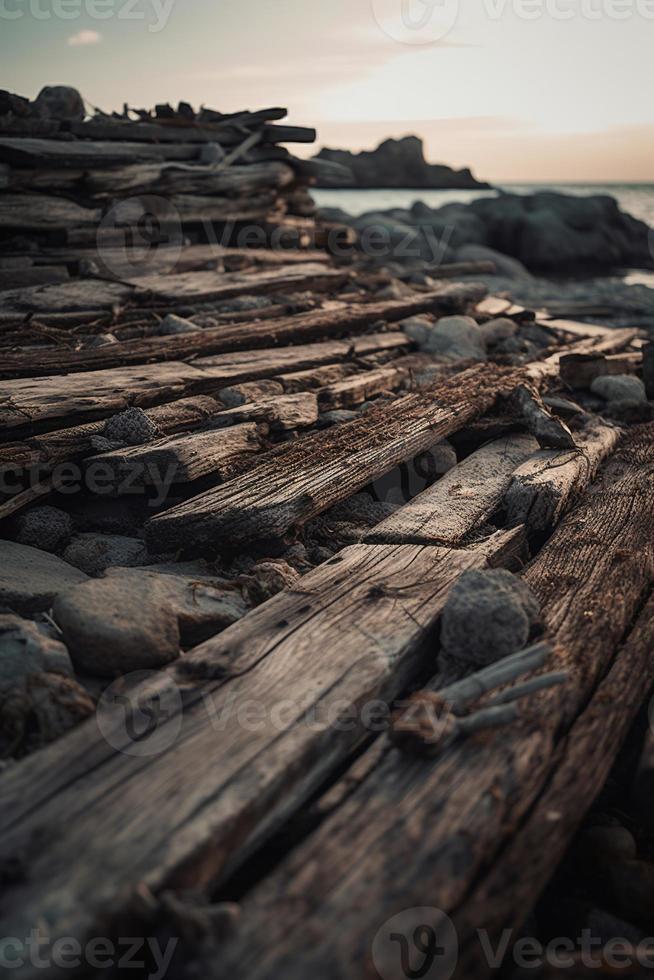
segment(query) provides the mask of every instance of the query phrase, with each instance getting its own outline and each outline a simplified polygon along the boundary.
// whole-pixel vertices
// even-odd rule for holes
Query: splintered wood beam
[[[150,546],[157,551],[219,547],[231,548],[255,541],[283,538],[294,525],[301,525],[391,470],[394,466],[426,450],[491,407],[499,396],[513,389],[522,376],[515,370],[483,365],[472,368],[419,393],[406,395],[393,403],[372,407],[358,420],[304,438],[273,451],[268,460],[227,485],[202,494],[152,519],[145,528]]]
[[[633,430],[595,483],[559,527],[523,577],[540,601],[553,654],[541,670],[569,671],[568,683],[536,694],[519,723],[460,742],[435,759],[411,757],[390,746],[372,746],[369,766],[363,758],[356,765],[363,775],[332,814],[245,897],[231,939],[207,951],[214,977],[227,980],[235,971],[248,980],[299,979],[365,975],[375,937],[386,922],[407,909],[436,908],[454,920],[461,949],[461,980],[488,976],[492,967],[481,959],[477,930],[519,927],[556,866],[574,829],[600,789],[636,709],[654,680],[651,646],[654,639],[651,602],[623,650],[619,650],[654,582],[654,543],[650,532],[654,514],[654,425]],[[405,924],[408,941],[418,922],[409,917]]]
[[[370,543],[401,543],[459,545],[466,535],[487,521],[500,504],[515,471],[538,450],[538,443],[532,436],[513,434],[481,447],[443,476],[433,485],[371,530],[363,540]]]
[[[214,271],[191,272],[166,275],[161,274],[135,277],[122,282],[109,282],[92,279],[75,280],[64,285],[49,285],[6,291],[2,297],[4,310],[19,313],[39,312],[58,313],[81,311],[91,317],[95,312],[127,305],[146,306],[168,305],[168,313],[189,304],[215,302],[246,294],[265,294],[283,290],[308,289],[319,291],[339,286],[347,280],[349,273],[316,264],[307,263],[240,273],[221,273]]]
[[[620,439],[621,429],[597,421],[583,431],[574,433],[576,448],[572,450],[543,450],[536,453],[516,469],[506,490],[504,500],[509,526],[524,524],[530,532],[544,533],[552,530],[574,498],[586,488],[594,478],[600,465],[615,449]]]
[[[338,340],[278,349],[236,352],[198,359],[189,364],[180,361],[85,372],[76,374],[3,381],[0,385],[0,431],[30,436],[46,428],[70,426],[110,416],[133,405],[144,408],[178,399],[192,394],[216,391],[227,386],[263,378],[272,378],[290,371],[313,368],[321,365],[348,361],[377,352],[406,350],[409,341],[402,332],[388,332],[347,340]]]
[[[262,438],[256,423],[242,423],[219,430],[175,435],[140,446],[128,447],[92,456],[86,462],[86,466],[101,476],[103,487],[118,492],[131,493],[135,486],[169,487],[175,483],[188,483],[209,475],[221,480],[226,479],[234,465],[243,458],[254,454],[262,448]]]
[[[435,290],[404,300],[350,305],[342,309],[317,311],[268,321],[223,325],[192,333],[165,337],[140,338],[96,349],[74,351],[57,349],[40,351],[37,359],[31,351],[9,352],[3,356],[0,366],[0,378],[25,377],[63,372],[102,370],[113,367],[157,361],[175,360],[241,350],[305,342],[361,331],[379,321],[395,322],[419,313],[436,312],[450,305],[451,297],[448,290]],[[281,281],[288,283],[290,273],[274,269],[236,277],[241,284],[238,291],[249,292],[247,282],[255,280],[277,284]],[[304,281],[307,267],[295,266],[299,271],[299,278]],[[219,282],[223,280],[215,274],[202,273]],[[176,302],[181,305],[183,293],[176,294]],[[147,286],[148,279],[139,279],[140,284]],[[179,277],[167,277],[172,284]],[[158,284],[164,282],[163,277],[157,277]]]
[[[35,194],[0,194],[0,229],[16,229],[31,231],[66,229],[72,225],[99,225],[102,213],[100,209],[83,207],[67,199],[46,194]]]
[[[26,438],[20,441],[3,443],[0,447],[0,473],[18,472],[39,467],[44,471],[59,463],[92,453],[92,437],[101,435],[106,421],[102,420],[96,422]],[[196,428],[223,410],[222,404],[209,396],[197,396],[150,408],[145,412],[164,434],[172,434]]]
[[[121,705],[104,715],[101,729],[95,718],[75,729],[66,738],[10,768],[3,776],[3,804],[0,819],[0,862],[24,860],[24,874],[13,874],[5,886],[3,928],[8,936],[27,937],[39,924],[46,908],[49,937],[87,937],[108,929],[145,882],[155,894],[167,888],[203,888],[225,879],[348,758],[392,701],[435,655],[438,620],[452,584],[464,570],[484,567],[490,555],[504,548],[512,532],[498,534],[479,550],[360,545],[349,548],[191,653],[136,693],[140,700],[162,698],[167,718],[158,728],[159,741],[130,743]],[[261,705],[258,720],[250,725],[244,713],[251,704]],[[361,707],[375,704],[379,714],[373,719]]]

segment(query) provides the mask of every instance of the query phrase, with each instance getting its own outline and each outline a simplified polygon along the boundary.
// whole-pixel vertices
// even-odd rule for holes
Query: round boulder
[[[614,376],[602,376],[593,380],[590,387],[592,392],[610,402],[617,401],[647,401],[645,386],[639,378],[629,375],[616,375]]]
[[[443,660],[463,664],[477,670],[519,651],[527,645],[532,627],[539,619],[538,603],[524,582],[505,569],[472,570],[462,574],[450,591],[442,616],[441,637],[441,656]]]
[[[71,517],[64,511],[58,508],[50,506],[42,506],[33,508],[19,516],[16,520],[17,533],[16,539],[19,543],[45,551],[55,553],[63,548],[73,533],[73,523]]]

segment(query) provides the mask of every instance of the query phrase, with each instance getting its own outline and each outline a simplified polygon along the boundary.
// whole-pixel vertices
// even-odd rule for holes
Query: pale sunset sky
[[[318,127],[318,145],[360,150],[374,147],[382,138],[416,133],[424,138],[430,161],[471,167],[478,177],[494,181],[654,181],[654,0],[217,0],[0,0],[0,86],[33,98],[44,84],[75,85],[89,102],[106,110],[184,100],[226,111],[275,105],[288,106],[292,123]]]

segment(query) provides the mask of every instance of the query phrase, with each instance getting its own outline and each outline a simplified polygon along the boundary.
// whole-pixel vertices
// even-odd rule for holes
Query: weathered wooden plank
[[[394,391],[405,386],[410,379],[411,375],[409,368],[398,364],[391,365],[367,372],[357,374],[326,386],[318,391],[318,401],[322,412],[326,411],[358,405],[377,394],[387,391]]]
[[[561,358],[560,365],[560,375],[563,382],[573,388],[589,388],[593,380],[601,376],[627,374],[635,373],[638,368],[642,363],[642,355],[638,352],[628,352],[623,354],[605,355],[566,355]]]
[[[243,294],[262,294],[285,290],[308,288],[318,291],[335,287],[347,280],[347,273],[318,264],[308,264],[259,270],[255,273],[221,273],[214,271],[142,276],[120,283],[95,280],[77,280],[65,285],[49,285],[5,292],[2,297],[3,308],[7,311],[26,312],[46,311],[50,312],[87,311],[90,319],[94,311],[110,310],[129,303],[154,306],[164,304],[171,308],[197,303],[215,302]]]
[[[532,436],[513,434],[482,447],[452,469],[433,485],[379,524],[363,539],[370,543],[401,543],[459,545],[466,535],[487,521],[500,504],[516,469],[538,451],[538,443]]]
[[[3,806],[0,818],[0,859],[25,853],[30,873],[13,876],[5,894],[4,928],[8,936],[27,937],[35,922],[47,921],[50,936],[83,937],[124,910],[130,894],[144,884],[156,892],[165,887],[201,887],[225,877],[344,760],[365,734],[371,717],[360,706],[394,699],[432,654],[438,620],[451,585],[463,570],[483,566],[493,548],[466,551],[408,546],[355,546],[303,578],[297,587],[274,598],[179,662],[186,668],[162,674],[157,682],[165,699],[177,685],[185,707],[167,712],[166,725],[173,723],[172,739],[164,738],[162,754],[146,739],[131,747],[121,716],[109,710],[99,730],[94,718],[66,738],[9,770],[3,778]],[[254,725],[241,713],[247,703],[261,706]],[[508,535],[497,535],[496,548],[503,548]]]
[[[0,377],[25,377],[49,373],[98,370],[125,365],[205,356],[239,350],[303,342],[354,333],[382,320],[393,322],[421,312],[437,311],[449,303],[449,298],[437,290],[406,299],[364,304],[352,304],[342,309],[321,310],[270,321],[223,325],[192,333],[165,337],[150,337],[131,340],[101,348],[77,351],[55,349],[41,352],[37,361],[29,352],[6,353],[0,365]],[[288,285],[292,281],[306,284],[308,273],[300,270],[297,275],[275,269],[237,277],[238,286],[219,286],[226,293],[249,291],[249,282],[260,280],[261,287],[267,282],[276,289],[281,281]],[[171,276],[167,279],[179,305],[184,295],[180,282],[188,278]],[[326,282],[333,283],[340,280],[326,271]],[[143,289],[147,287],[148,279],[139,279]],[[215,282],[222,280],[214,274],[202,273],[213,277]]]
[[[102,420],[86,424],[27,438],[21,441],[3,443],[0,447],[0,473],[18,473],[22,470],[39,468],[44,473],[57,464],[92,453],[92,436],[101,435],[106,421]],[[164,434],[172,434],[196,428],[223,410],[222,404],[209,396],[197,396],[149,408],[146,414]]]
[[[39,427],[67,424],[74,425],[113,414],[135,404],[143,408],[175,400],[191,394],[212,392],[233,384],[280,375],[291,369],[312,368],[317,365],[341,362],[383,350],[389,351],[406,349],[407,339],[401,332],[370,335],[352,340],[301,345],[292,348],[237,352],[197,360],[191,364],[176,361],[137,367],[127,367],[68,375],[3,381],[0,385],[0,431],[24,430],[32,436]]]
[[[0,136],[0,162],[22,167],[61,169],[92,168],[151,161],[182,160],[189,161],[199,158],[199,147],[190,143],[169,143],[165,144],[129,142],[87,141],[82,140],[68,141]]]
[[[234,166],[218,170],[214,167],[185,165],[180,167],[166,163],[143,164],[108,170],[94,170],[87,175],[84,182],[84,188],[97,197],[113,196],[120,193],[134,192],[148,190],[153,193],[193,193],[200,192],[204,195],[225,195],[238,198],[245,197],[263,190],[283,188],[295,180],[294,170],[285,163],[272,161],[246,166]]]
[[[606,327],[594,324],[588,324],[570,320],[559,319],[550,317],[545,313],[537,313],[536,318],[537,322],[542,326],[552,331],[559,336],[576,338],[580,339],[596,337],[602,337],[606,332]]]
[[[0,194],[0,229],[41,230],[52,230],[65,229],[74,224],[85,225],[96,225],[100,222],[101,210],[83,207],[67,199],[46,194]]]
[[[509,526],[524,524],[531,532],[544,533],[552,530],[575,497],[584,490],[594,478],[600,465],[617,447],[621,433],[619,428],[600,422],[596,422],[583,431],[573,434],[578,449],[569,451],[541,450],[517,468],[506,490],[504,500]]]
[[[256,423],[241,423],[215,431],[186,433],[159,439],[145,445],[124,448],[92,456],[87,460],[86,465],[102,475],[103,486],[116,492],[132,493],[135,486],[169,487],[174,483],[188,483],[210,474],[220,480],[225,479],[236,462],[259,451],[262,445],[261,436]]]
[[[515,371],[484,365],[469,370],[418,394],[407,395],[390,405],[374,406],[359,419],[281,447],[265,462],[224,487],[208,491],[156,517],[147,524],[146,531],[151,548],[162,551],[213,546],[235,547],[257,540],[284,537],[293,525],[303,523],[364,487],[369,481],[380,477],[399,463],[424,451],[489,408],[500,393],[510,391],[519,376]]]
[[[239,406],[221,411],[213,417],[207,428],[218,429],[238,423],[249,421],[264,425],[274,430],[285,432],[311,427],[318,421],[318,400],[316,394],[309,392],[297,392],[297,393],[277,395],[245,403]]]
[[[483,976],[488,970],[474,937],[481,921],[489,932],[489,940],[493,942],[504,927],[519,928],[548,882],[590,807],[601,792],[620,748],[628,733],[646,693],[654,682],[654,660],[651,655],[654,642],[654,598],[650,597],[624,644],[620,649],[608,674],[563,740],[543,792],[527,818],[511,837],[506,848],[474,888],[456,920],[461,943],[460,977],[467,975]]]
[[[582,729],[567,742],[564,735],[587,704],[654,582],[654,545],[648,527],[654,518],[654,425],[630,434],[597,483],[569,514],[524,576],[541,602],[548,632],[557,652],[547,669],[567,667],[571,679],[566,685],[538,695],[533,719],[459,743],[434,760],[412,757],[391,749],[369,769],[361,782],[331,816],[246,898],[234,938],[212,953],[212,977],[240,976],[252,980],[349,977],[365,974],[375,936],[386,921],[406,909],[430,907],[454,917],[462,945],[476,940],[479,928],[517,925],[530,910],[537,888],[520,891],[521,882],[543,883],[556,867],[550,847],[559,832],[566,837],[602,780],[586,762],[578,796],[570,783],[579,777],[579,765],[565,767],[568,746],[577,744],[581,758],[609,764],[634,707],[648,690],[638,666],[651,648],[651,619],[623,662],[630,677],[623,688],[628,702],[598,696],[591,704],[592,729],[581,716]],[[487,976],[489,964],[475,960],[459,973],[462,979]],[[521,834],[522,822],[529,831],[533,812],[542,839],[532,851],[535,836]],[[563,761],[565,777],[552,798],[547,791]],[[589,733],[603,729],[595,757]],[[611,722],[624,712],[615,741]],[[406,927],[412,931],[419,923],[409,917]],[[601,694],[613,689],[615,673]],[[494,861],[505,874],[493,875]],[[480,899],[468,905],[470,891]]]

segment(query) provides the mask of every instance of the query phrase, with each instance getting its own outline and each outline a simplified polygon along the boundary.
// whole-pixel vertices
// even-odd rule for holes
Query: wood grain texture
[[[308,369],[324,364],[345,362],[379,351],[400,351],[407,348],[407,337],[397,331],[347,340],[301,345],[291,348],[236,352],[198,359],[189,364],[177,361],[46,377],[7,380],[0,383],[0,431],[24,430],[28,436],[38,431],[38,427],[72,425],[111,415],[135,404],[143,408],[197,393],[205,393],[238,383],[277,376],[291,370]]]
[[[87,466],[97,473],[103,472],[102,481],[105,486],[119,492],[132,493],[136,486],[168,487],[174,483],[188,483],[209,475],[221,480],[225,479],[236,462],[259,451],[263,443],[256,423],[243,423],[214,431],[179,434],[140,446],[128,447],[92,456],[87,459]]]
[[[622,431],[613,425],[596,422],[584,430],[574,434],[577,450],[541,450],[517,468],[507,488],[504,500],[509,526],[524,524],[532,532],[544,533],[553,529],[570,503],[590,484],[602,462],[616,449]]]
[[[359,419],[279,448],[267,461],[221,488],[206,492],[152,519],[146,526],[147,539],[154,549],[162,551],[179,548],[232,547],[259,540],[282,538],[294,525],[302,524],[391,470],[396,464],[420,454],[488,409],[501,393],[511,391],[520,375],[514,371],[485,365],[458,374],[454,378],[386,405],[374,406]]]
[[[538,450],[538,443],[532,436],[513,434],[482,447],[452,469],[433,485],[379,524],[363,539],[370,543],[408,543],[457,545],[473,530],[486,522],[501,502],[516,469]]]
[[[360,332],[381,320],[393,322],[418,313],[437,310],[450,301],[444,291],[437,290],[406,300],[350,305],[343,309],[311,312],[277,319],[271,322],[255,322],[223,325],[188,334],[165,337],[148,337],[131,340],[97,349],[75,351],[56,349],[41,351],[37,360],[31,352],[6,352],[0,365],[0,377],[9,378],[107,369],[118,366],[175,360],[243,350],[252,350],[293,343],[298,344]],[[234,278],[238,286],[219,286],[229,292],[250,292],[249,283],[253,280],[277,286],[282,282],[289,286],[289,274],[274,268],[267,273],[259,271]],[[184,292],[176,292],[178,277],[170,276],[168,289],[175,294],[175,302],[180,303]],[[294,281],[306,282],[306,266],[294,267],[301,270]],[[201,273],[219,284],[225,278],[212,273]],[[148,278],[138,279],[144,289],[148,289]],[[160,289],[164,277],[156,277]]]
[[[101,927],[107,929],[141,882],[153,889],[207,886],[228,874],[344,761],[366,732],[364,704],[394,699],[433,653],[437,622],[451,584],[465,568],[483,567],[494,547],[488,542],[484,549],[466,551],[410,546],[356,546],[348,549],[183,659],[186,670],[161,674],[161,685],[175,675],[185,706],[181,717],[172,713],[165,724],[181,721],[181,731],[162,753],[149,755],[146,743],[134,757],[120,750],[130,746],[121,710],[103,727],[108,742],[92,719],[59,742],[9,770],[3,778],[3,806],[0,821],[0,859],[24,853],[30,873],[14,880],[3,896],[3,927],[7,935],[26,936],[37,921],[47,921],[50,934],[82,937]],[[498,534],[494,543],[500,551],[512,535]],[[27,967],[20,979],[33,975]]]
[[[636,646],[617,659],[627,701],[623,710],[615,675],[593,696],[654,582],[654,546],[649,528],[654,517],[654,425],[632,432],[589,491],[563,521],[524,577],[540,600],[556,656],[544,669],[568,668],[571,679],[565,687],[539,694],[522,723],[455,745],[435,761],[411,757],[389,748],[380,760],[377,746],[369,767],[359,762],[364,777],[334,813],[248,896],[241,909],[240,928],[212,959],[212,977],[240,976],[250,980],[317,978],[376,977],[370,948],[377,931],[390,917],[412,907],[434,907],[456,917],[464,944],[478,928],[519,925],[554,867],[562,844],[548,848],[558,833],[566,840],[603,781],[591,762],[580,779],[580,759],[588,757],[606,773],[633,711],[648,690],[640,668],[652,645],[651,605],[637,629]],[[476,959],[459,977],[476,980],[491,971]],[[555,796],[548,795],[550,785],[557,785]],[[593,732],[600,742],[591,746]],[[618,725],[614,739],[612,720]]]

